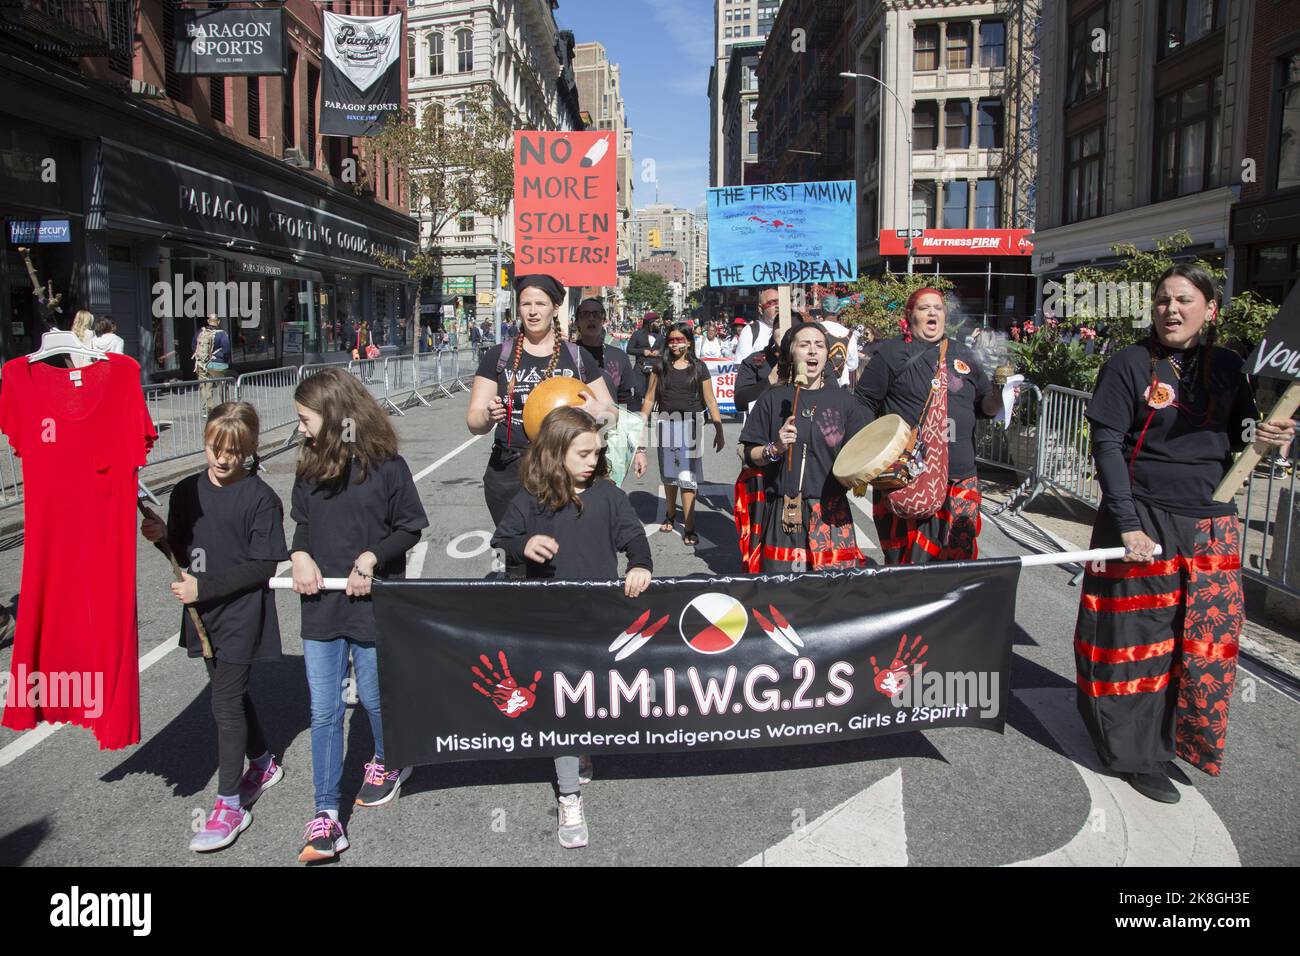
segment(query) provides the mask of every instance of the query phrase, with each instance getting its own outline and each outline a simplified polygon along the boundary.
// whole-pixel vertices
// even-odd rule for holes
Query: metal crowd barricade
[[[476,366],[472,360],[473,350],[461,350],[457,349],[452,351],[454,356],[453,379],[451,385],[452,390],[459,389],[466,392],[470,391],[470,386],[465,382],[465,378],[472,374]],[[470,371],[467,376],[464,370],[466,363],[462,363],[462,354],[470,357],[469,367]]]
[[[407,399],[398,406],[403,409],[414,404],[430,405],[419,393],[418,369],[414,355],[393,356],[385,360],[386,367],[385,378],[388,385],[388,398],[391,404],[395,404],[398,397],[405,395]]]
[[[446,397],[453,397],[453,393],[448,390],[443,382],[441,356],[439,351],[421,353],[417,358],[417,396],[422,390],[429,389],[431,396],[434,391],[439,391]],[[420,395],[422,401],[428,402]]]
[[[147,458],[147,464],[152,465],[201,453],[204,446],[203,436],[208,414],[212,408],[224,402],[236,399],[238,389],[236,380],[224,377],[147,385],[143,387],[146,408],[159,435]]]
[[[348,364],[348,369],[382,406],[386,406],[399,415],[405,415],[404,411],[391,401],[388,394],[387,365],[389,359],[356,359]]]
[[[456,377],[458,372],[457,353],[447,350],[443,350],[437,354],[438,388],[449,398],[454,397],[454,390],[458,383]]]
[[[265,433],[297,422],[298,418],[293,399],[293,395],[301,375],[300,367],[292,366],[241,374],[235,382],[235,393],[237,400],[251,403],[258,412],[262,432]],[[294,440],[295,432],[291,431],[284,442],[286,446]]]
[[[4,439],[0,437],[0,509],[15,505],[21,502],[23,498],[21,469],[17,458],[12,449]]]
[[[1020,388],[1008,427],[1004,429],[998,419],[977,419],[974,435],[976,462],[1003,468],[1025,478],[1004,504],[989,513],[995,515],[1007,511],[1016,515],[1032,502],[1042,490],[1037,461],[1038,435],[1041,430],[1044,405],[1041,389],[1031,383],[1025,383]]]
[[[1086,416],[1086,409],[1091,393],[1050,385],[1043,393],[1036,458],[1039,477],[1043,484],[1061,493],[1095,507],[1100,504],[1100,491],[1091,454],[1089,428]]]
[[[1296,480],[1295,468],[1289,469],[1289,474],[1281,478],[1276,474],[1273,458],[1268,458],[1262,464],[1266,470],[1263,475],[1257,471],[1250,476],[1237,500],[1241,521],[1241,558],[1243,575],[1300,599],[1300,590],[1293,581],[1290,567],[1293,552],[1300,553],[1300,541],[1294,541]]]

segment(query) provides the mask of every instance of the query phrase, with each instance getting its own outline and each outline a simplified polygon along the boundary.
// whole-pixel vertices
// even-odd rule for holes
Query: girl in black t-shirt
[[[524,456],[521,472],[522,488],[498,525],[492,544],[528,565],[528,576],[565,580],[611,580],[617,577],[619,552],[629,557],[623,593],[636,599],[650,584],[652,571],[651,553],[643,528],[625,493],[610,481],[598,422],[580,408],[560,408],[546,416],[537,439]],[[582,773],[578,756],[555,757],[559,797],[557,837],[565,848],[586,847],[589,837],[579,788],[584,776],[589,780],[590,770]],[[488,689],[475,685],[481,693],[490,696]]]
[[[529,444],[523,428],[523,407],[533,388],[545,379],[559,375],[579,378],[588,385],[589,398],[583,407],[604,424],[616,422],[619,413],[597,366],[575,345],[566,343],[560,329],[559,310],[565,298],[565,289],[553,277],[538,274],[517,277],[515,284],[522,333],[485,352],[474,379],[466,421],[471,434],[482,435],[495,430],[494,444],[483,478],[486,503],[494,523],[498,523],[519,489],[519,460]],[[523,574],[521,566],[508,561],[507,571],[514,577]]]
[[[1235,501],[1215,502],[1214,494],[1253,425],[1254,439],[1282,448],[1294,437],[1291,421],[1253,422],[1259,416],[1238,355],[1214,346],[1218,298],[1212,277],[1200,267],[1179,264],[1166,271],[1155,287],[1152,336],[1144,343],[1118,351],[1103,367],[1087,411],[1102,497],[1090,547],[1125,547],[1124,561],[1086,570],[1075,637],[1078,706],[1102,761],[1145,796],[1164,803],[1177,803],[1180,794],[1164,770],[1175,754],[1212,776],[1220,773],[1243,614],[1238,516]]]
[[[657,370],[651,374],[641,413],[646,422],[656,408],[658,413],[654,421],[660,471],[665,490],[666,516],[659,530],[671,533],[674,524],[677,490],[681,489],[684,515],[683,543],[691,547],[699,542],[694,527],[694,511],[697,492],[702,481],[701,417],[706,408],[715,430],[714,451],[721,451],[725,444],[720,413],[707,367],[695,357],[693,332],[685,323],[670,327],[666,337],[667,352],[661,359]],[[647,469],[645,445],[637,449],[633,462],[634,473],[640,478]]]
[[[303,654],[309,686],[315,814],[306,827],[301,863],[331,858],[349,845],[338,817],[343,756],[345,702],[342,691],[351,657],[357,695],[368,716],[374,740],[374,757],[367,763],[356,805],[378,807],[395,799],[411,768],[388,769],[385,765],[376,651],[376,625],[370,597],[372,579],[403,576],[406,552],[416,545],[428,522],[407,463],[397,453],[397,437],[385,412],[357,379],[339,368],[326,368],[302,380],[293,395],[305,443],[300,453],[290,515],[297,522],[292,543],[293,589],[301,595]],[[346,591],[321,592],[324,577],[347,577]]]
[[[203,437],[208,468],[181,481],[171,493],[167,525],[151,514],[142,521],[142,534],[154,543],[166,538],[174,556],[189,569],[171,588],[176,598],[197,610],[212,647],[213,657],[205,661],[211,684],[211,709],[217,725],[219,762],[218,797],[205,824],[189,843],[192,850],[206,853],[227,847],[253,822],[250,807],[263,791],[283,779],[283,770],[270,752],[247,688],[253,662],[279,660],[281,647],[276,605],[266,583],[287,555],[281,503],[272,489],[256,475],[259,423],[256,411],[248,403],[222,403],[210,412]],[[188,614],[182,614],[181,642],[193,658],[201,655],[200,639]]]
[[[778,369],[782,383],[765,391],[752,406],[740,438],[744,464],[763,471],[762,496],[738,499],[736,513],[743,569],[752,572],[804,571],[861,566],[865,561],[858,548],[846,490],[832,474],[833,463],[842,446],[870,421],[865,410],[847,390],[841,389],[829,364],[829,337],[820,323],[806,322],[797,326],[783,338]],[[801,363],[807,371],[808,384],[797,389],[792,382]],[[785,501],[792,502],[795,514],[783,514]]]

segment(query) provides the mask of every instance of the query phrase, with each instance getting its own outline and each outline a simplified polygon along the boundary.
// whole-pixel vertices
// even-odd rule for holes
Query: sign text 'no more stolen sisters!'
[[[709,256],[709,284],[713,286],[743,286],[848,282],[857,279],[856,183],[852,181],[736,186],[708,190]]]
[[[612,132],[545,132],[515,131],[515,194],[516,274],[547,273],[566,286],[608,286],[617,285],[616,230],[616,151]]]

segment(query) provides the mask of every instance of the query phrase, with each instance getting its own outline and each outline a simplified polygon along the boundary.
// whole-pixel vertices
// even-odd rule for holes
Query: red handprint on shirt
[[[876,657],[869,658],[873,669],[873,682],[876,689],[885,696],[892,697],[902,692],[911,678],[910,668],[914,667],[919,671],[925,663],[922,659],[928,649],[928,644],[917,647],[924,638],[918,634],[908,647],[908,638],[905,633],[901,638],[892,662],[884,670],[878,667]]]
[[[483,683],[473,682],[472,687],[484,696],[489,697],[501,713],[510,718],[516,718],[532,707],[536,700],[535,691],[542,671],[535,672],[532,682],[526,687],[521,687],[511,674],[504,651],[499,651],[500,674],[487,656],[481,654],[480,659],[487,674],[476,665],[472,665],[471,670]]]

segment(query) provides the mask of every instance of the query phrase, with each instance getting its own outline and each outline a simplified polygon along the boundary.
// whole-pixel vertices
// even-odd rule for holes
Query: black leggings
[[[510,504],[521,489],[519,472],[522,453],[497,444],[493,448],[483,479],[485,500],[494,525],[499,525]],[[509,578],[524,578],[527,566],[506,556],[506,573]]]
[[[266,754],[268,747],[247,690],[252,663],[237,664],[217,659],[204,660],[210,678],[212,711],[218,730],[219,770],[218,795],[235,796],[239,791],[239,784],[245,768],[245,757],[251,760]]]

